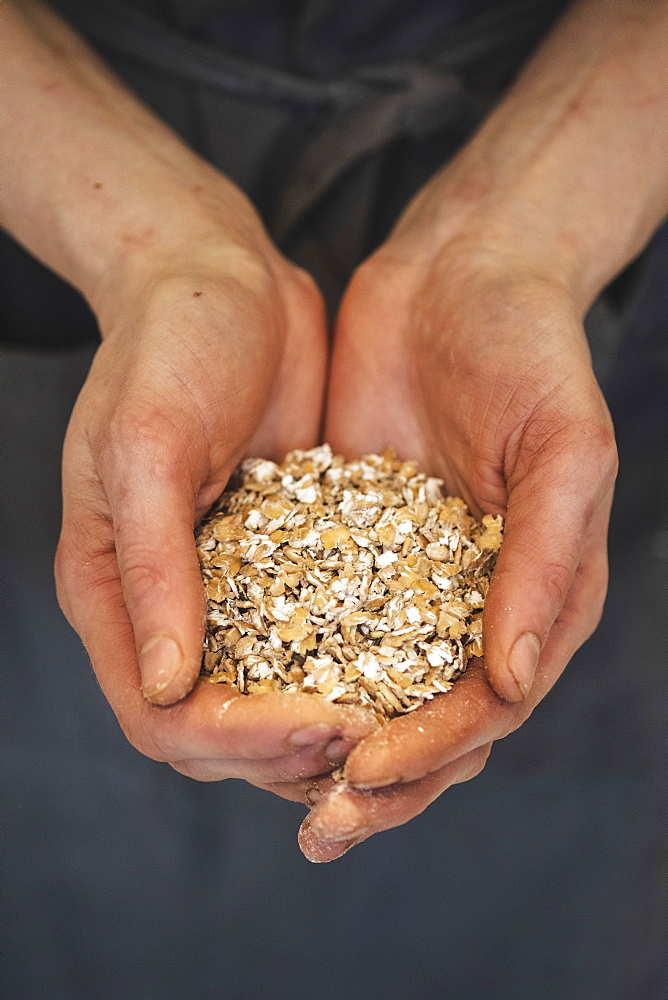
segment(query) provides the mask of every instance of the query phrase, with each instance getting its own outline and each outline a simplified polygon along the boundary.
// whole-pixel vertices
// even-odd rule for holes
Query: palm
[[[327,411],[326,435],[336,448],[346,451],[376,450],[392,444],[403,456],[417,459],[428,470],[443,477],[449,490],[462,494],[477,511],[505,510],[509,487],[525,474],[538,454],[545,460],[545,444],[560,433],[572,435],[578,410],[598,409],[604,420],[605,408],[589,366],[580,324],[560,290],[537,284],[511,287],[495,278],[463,268],[452,260],[417,280],[405,266],[370,268],[352,283],[342,308],[335,347]]]
[[[451,691],[409,716],[393,721],[354,750],[346,765],[349,790],[318,805],[302,836],[310,857],[329,858],[338,855],[352,825],[363,828],[366,834],[407,821],[449,785],[474,776],[484,764],[491,742],[513,730],[526,719],[598,622],[606,585],[606,533],[615,469],[615,454],[609,417],[593,375],[577,309],[564,290],[510,261],[440,256],[428,269],[381,254],[364,265],[350,286],[339,317],[326,415],[326,435],[335,448],[350,454],[394,445],[403,457],[419,459],[427,471],[442,477],[448,490],[463,495],[477,514],[487,511],[506,514],[505,538],[486,603],[484,624],[485,668],[473,667]],[[515,641],[526,634],[540,642],[540,657],[523,687],[509,665]],[[384,788],[373,805],[354,786]]]
[[[117,437],[119,448],[132,449],[142,434],[166,441],[173,451],[176,437],[199,494],[197,508],[202,512],[224,487],[230,473],[242,455],[251,453],[280,458],[287,449],[315,443],[320,421],[325,364],[326,332],[321,298],[312,281],[287,265],[272,287],[258,289],[205,270],[175,281],[165,280],[154,293],[149,307],[139,315],[123,314],[123,323],[110,325],[74,413],[73,427],[84,423],[91,446],[91,474],[104,478],[104,464]]]

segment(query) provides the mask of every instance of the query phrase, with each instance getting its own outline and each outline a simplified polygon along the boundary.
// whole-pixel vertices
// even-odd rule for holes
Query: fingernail
[[[325,793],[315,785],[307,788],[305,792],[305,798],[308,804],[313,807],[319,803],[325,797]]]
[[[318,847],[314,844],[307,847],[302,845],[302,850],[307,861],[316,864],[322,864],[337,860],[345,854],[356,845],[356,841],[343,841],[345,842],[335,843],[331,842],[327,843],[323,842],[319,845],[321,852],[324,847],[329,856],[321,857],[318,853]]]
[[[512,648],[508,660],[508,668],[520,691],[522,699],[526,697],[533,683],[541,647],[540,640],[537,635],[531,632],[525,632],[517,639]]]
[[[320,839],[311,827],[310,817],[306,817],[301,827],[298,836],[299,845],[306,859],[314,863],[324,863],[337,859],[357,844],[357,840],[349,840],[325,841]]]
[[[336,737],[327,744],[324,750],[324,756],[331,764],[339,764],[346,760],[348,756],[357,743],[353,742],[340,737]]]
[[[299,748],[325,742],[336,735],[335,731],[330,725],[323,723],[311,725],[302,729],[293,732],[287,738],[288,743],[294,747]]]
[[[347,779],[349,784],[355,788],[363,790],[369,790],[382,788],[403,782],[401,775],[393,775],[389,777],[384,777],[362,781],[357,780],[353,781]]]
[[[346,843],[351,842],[355,843],[371,834],[373,828],[369,826],[363,827],[348,828],[342,827],[335,830],[335,832],[323,834],[321,831],[316,834],[319,840],[326,844],[331,845],[339,843]]]
[[[181,649],[177,642],[169,636],[164,634],[157,634],[148,639],[141,648],[139,655],[139,663],[142,681],[142,693],[146,699],[153,700],[165,690],[180,670],[183,660]]]

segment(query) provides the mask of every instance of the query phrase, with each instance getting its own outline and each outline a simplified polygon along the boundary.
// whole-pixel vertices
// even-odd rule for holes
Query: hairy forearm
[[[167,254],[182,241],[206,241],[209,217],[223,217],[231,233],[244,243],[247,228],[262,229],[249,203],[236,188],[202,160],[127,90],[76,34],[55,13],[42,3],[5,0],[0,9],[0,93],[0,223],[32,253],[81,290],[93,302],[110,272],[123,267],[127,258]]]
[[[395,233],[411,242],[419,219],[432,218],[432,227],[444,241],[460,238],[508,250],[545,273],[553,273],[569,284],[584,307],[643,247],[668,211],[668,2],[661,0],[583,0],[574,4],[531,59],[511,89],[463,151],[414,201]]]

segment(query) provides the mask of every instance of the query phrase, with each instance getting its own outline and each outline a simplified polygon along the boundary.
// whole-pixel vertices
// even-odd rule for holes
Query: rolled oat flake
[[[442,481],[418,472],[417,463],[397,460],[391,451],[347,462],[326,444],[310,450],[290,452],[281,465],[265,459],[246,459],[195,536],[208,603],[202,674],[209,682],[229,684],[244,694],[305,691],[335,702],[371,709],[380,722],[414,709],[451,686],[465,669],[469,658],[482,655],[482,608],[502,538],[503,518],[487,514],[477,523],[461,499],[444,496]]]

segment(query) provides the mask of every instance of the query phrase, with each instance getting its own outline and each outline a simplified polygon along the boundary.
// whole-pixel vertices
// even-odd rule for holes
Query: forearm
[[[664,0],[584,0],[575,4],[534,55],[510,91],[458,157],[417,197],[395,233],[410,240],[415,221],[429,216],[443,241],[461,238],[506,250],[510,248],[537,270],[563,277],[584,307],[641,250],[668,210],[668,3]]]
[[[263,230],[249,202],[237,188],[204,162],[130,93],[84,43],[57,15],[40,3],[7,1],[0,7],[0,91],[3,97],[0,107],[0,223],[32,253],[94,300],[106,277],[130,258],[168,254],[180,241],[205,242],[210,218],[223,218],[230,234],[242,244]]]

